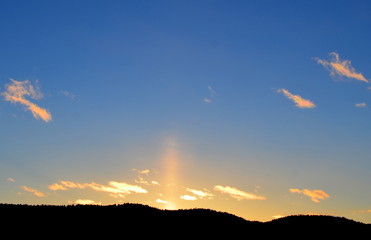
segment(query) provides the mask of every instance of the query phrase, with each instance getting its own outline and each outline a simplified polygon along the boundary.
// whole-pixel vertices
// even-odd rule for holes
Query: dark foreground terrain
[[[166,234],[170,231],[176,231],[179,235],[174,239],[190,236],[202,236],[215,237],[223,235],[234,236],[247,236],[242,238],[247,240],[251,236],[269,236],[273,235],[284,236],[293,239],[287,236],[299,236],[293,233],[300,233],[300,237],[304,237],[324,239],[318,236],[334,237],[339,236],[352,236],[352,240],[362,236],[370,236],[371,225],[358,222],[342,217],[298,215],[285,217],[267,222],[249,221],[231,214],[207,209],[171,210],[163,210],[140,204],[128,204],[103,206],[89,205],[69,205],[65,206],[43,205],[32,206],[28,205],[0,204],[1,223],[3,233],[9,230],[18,236],[28,233],[36,236],[42,232],[45,236],[47,230],[53,233],[49,240],[68,233],[96,236],[103,233],[111,234],[116,233],[120,236],[135,234],[142,236],[154,234],[160,238],[169,238]]]

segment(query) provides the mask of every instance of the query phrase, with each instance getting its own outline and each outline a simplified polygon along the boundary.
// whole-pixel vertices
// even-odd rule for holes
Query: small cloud
[[[38,197],[45,197],[47,196],[43,193],[37,190],[26,186],[22,186],[22,187],[25,191],[29,192]]]
[[[5,179],[9,182],[13,182],[14,184],[15,180],[13,178],[9,177]]]
[[[68,91],[63,90],[61,91],[60,91],[62,95],[63,95],[67,97],[73,99],[71,100],[75,99],[76,95],[73,94]]]
[[[332,76],[336,76],[337,75],[341,77],[345,76],[345,77],[354,79],[368,83],[370,81],[366,79],[363,74],[359,73],[357,73],[353,67],[351,65],[351,61],[349,60],[341,60],[338,53],[332,51],[329,55],[333,58],[329,61],[323,60],[318,58],[314,58],[317,60],[317,63],[322,65],[327,69],[330,71],[330,75]]]
[[[130,169],[133,171],[138,173],[137,179],[135,179],[135,182],[139,184],[152,185],[161,185],[156,181],[151,180],[153,181],[146,180],[146,179],[151,172],[151,170],[147,169],[140,170],[136,169]]]
[[[152,180],[151,183],[152,185],[156,185],[159,186],[160,185],[159,182],[155,181]]]
[[[164,200],[158,199],[156,199],[156,201],[157,203],[166,204],[169,202]]]
[[[305,195],[309,197],[310,197],[313,202],[318,203],[321,201],[319,200],[323,200],[330,197],[329,195],[322,190],[318,190],[302,189],[289,189],[291,193],[297,193]]]
[[[295,103],[297,107],[302,108],[315,108],[316,106],[312,101],[305,99],[304,99],[300,96],[299,95],[295,95],[289,92],[288,90],[282,88],[277,91],[279,93],[283,93],[287,98],[291,100]]]
[[[33,99],[37,100],[42,98],[43,96],[38,86],[33,86],[29,80],[21,81],[17,81],[10,78],[11,84],[5,84],[5,91],[0,94],[4,96],[6,101],[13,103],[18,103],[26,106],[26,109],[30,111],[36,119],[41,119],[46,122],[53,120],[51,114],[47,110],[42,108],[31,102],[25,98],[27,96]]]
[[[244,200],[242,199],[251,200],[265,200],[266,198],[267,197],[257,195],[252,193],[246,192],[233,187],[227,186],[216,185],[214,188],[214,190],[219,192],[227,194],[234,198],[238,200]]]
[[[213,103],[213,101],[212,100],[208,98],[204,98],[204,102],[207,103]]]
[[[357,103],[356,102],[355,107],[359,108],[363,108],[367,107],[367,104],[365,103]]]
[[[73,204],[88,205],[101,205],[101,202],[95,202],[94,200],[86,199],[78,199],[75,201],[68,201],[68,203]]]
[[[139,169],[130,169],[133,171],[139,173],[137,174],[142,174],[147,175],[151,172],[150,171],[149,169],[137,170]]]
[[[197,200],[197,197],[188,195],[183,195],[179,197],[182,198],[180,199],[191,201]]]

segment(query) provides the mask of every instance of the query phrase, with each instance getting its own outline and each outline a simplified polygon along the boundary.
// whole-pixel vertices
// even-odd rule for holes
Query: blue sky
[[[0,88],[1,92],[0,115],[2,138],[0,149],[0,202],[68,204],[82,199],[106,204],[135,201],[159,207],[177,208],[192,207],[208,207],[233,213],[249,219],[268,220],[274,216],[301,213],[315,213],[340,215],[371,223],[370,154],[370,91],[368,82],[371,78],[370,17],[371,4],[367,1],[65,1],[4,1],[0,10]],[[129,184],[147,189],[147,193],[125,191],[113,197],[102,190],[119,186],[111,181]],[[18,96],[8,88],[17,84],[27,90],[34,89],[35,94],[22,95],[28,102],[13,100]],[[50,114],[50,120],[46,120],[30,110],[31,103]],[[189,189],[207,192],[214,196],[202,197]],[[311,101],[312,107],[299,107],[302,100]],[[322,191],[322,199],[313,198],[314,190]],[[65,190],[52,190],[55,183],[64,186]],[[187,200],[179,196],[192,195],[199,199]],[[29,188],[42,192],[44,197],[36,196]],[[242,195],[232,189],[256,195]],[[69,186],[66,181],[83,184]],[[354,78],[360,73],[365,80]],[[337,55],[341,64],[335,65]]]

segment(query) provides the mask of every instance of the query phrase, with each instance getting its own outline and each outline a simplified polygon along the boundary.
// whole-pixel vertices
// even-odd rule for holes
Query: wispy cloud
[[[5,179],[9,182],[13,182],[14,184],[15,180],[13,178],[9,177]]]
[[[233,187],[227,186],[216,185],[214,188],[214,190],[219,192],[227,194],[234,198],[238,200],[244,200],[242,199],[251,200],[265,200],[266,198],[267,197],[257,195],[252,193],[246,192]]]
[[[26,106],[26,109],[30,111],[36,119],[41,119],[46,122],[53,120],[51,114],[47,110],[40,107],[26,99],[27,96],[33,99],[37,100],[42,98],[43,96],[38,87],[34,87],[29,80],[21,81],[17,81],[13,79],[10,79],[11,83],[5,85],[5,91],[0,94],[4,96],[6,101],[13,103],[18,103]]]
[[[151,172],[151,170],[147,169],[140,170],[136,169],[131,169],[132,171],[137,172],[138,176],[137,175],[137,179],[135,179],[135,182],[139,184],[152,185],[160,185],[159,182],[152,180],[153,181],[146,180],[146,179]]]
[[[315,108],[316,106],[312,101],[305,99],[298,95],[295,95],[291,93],[287,90],[283,88],[282,88],[277,91],[279,93],[283,93],[287,98],[291,100],[295,103],[297,107],[302,108]]]
[[[332,56],[330,61],[322,60],[324,59],[315,58],[318,64],[320,64],[327,68],[330,72],[331,77],[332,76],[336,76],[337,75],[341,77],[345,77],[350,78],[368,83],[370,81],[366,79],[363,74],[356,72],[354,68],[351,65],[351,61],[349,60],[341,60],[338,53],[334,52],[332,52],[328,55]]]
[[[67,97],[73,99],[71,100],[75,99],[76,95],[75,95],[68,91],[64,90],[63,91],[62,89],[61,94]]]
[[[216,91],[214,90],[212,86],[208,86],[208,89],[211,97],[216,97],[217,95]]]
[[[363,108],[367,107],[367,104],[365,103],[357,103],[356,102],[355,107],[359,108]]]
[[[30,187],[24,186],[21,187],[26,191],[29,192],[38,197],[45,197],[47,196],[43,193],[37,190]]]
[[[291,189],[293,188],[289,189],[291,193],[297,193],[305,195],[309,197],[313,202],[318,203],[321,201],[319,200],[323,200],[330,197],[329,195],[322,190],[318,190],[302,189]]]
[[[77,183],[69,181],[61,181],[58,183],[56,183],[49,186],[50,191],[51,190],[66,190],[75,188],[80,189],[90,188],[91,189],[97,191],[110,193],[111,196],[116,197],[124,197],[129,194],[136,193],[148,193],[148,191],[140,186],[128,184],[124,182],[121,182],[111,181],[106,185],[98,184],[94,182],[88,183]]]
[[[209,96],[210,97],[204,98],[204,102],[207,103],[213,103],[213,100],[211,100],[217,96],[217,95],[216,91],[212,88],[214,87],[208,86]]]

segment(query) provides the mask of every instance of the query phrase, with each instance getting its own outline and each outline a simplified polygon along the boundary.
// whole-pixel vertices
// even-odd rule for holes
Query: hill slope
[[[126,231],[141,228],[145,234],[147,229],[151,228],[162,229],[168,229],[180,231],[184,234],[204,234],[208,236],[217,236],[220,234],[246,234],[259,233],[260,236],[271,233],[273,229],[279,229],[280,232],[291,232],[295,229],[308,230],[318,229],[319,230],[327,230],[333,234],[333,231],[351,231],[354,235],[354,228],[358,232],[365,230],[371,230],[370,225],[339,217],[327,216],[312,216],[304,215],[290,216],[263,223],[255,221],[249,221],[231,214],[207,209],[171,210],[162,210],[148,206],[139,204],[128,204],[103,206],[89,205],[71,205],[65,206],[43,205],[34,206],[26,205],[0,204],[0,209],[1,217],[6,222],[2,225],[5,230],[7,225],[13,227],[16,225],[25,228],[33,229],[37,228],[50,229],[59,229],[90,232],[92,230],[96,232],[106,232],[113,229],[126,229]]]

